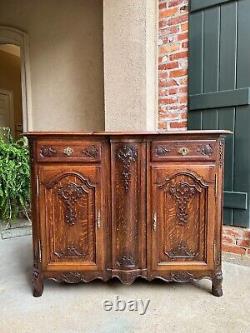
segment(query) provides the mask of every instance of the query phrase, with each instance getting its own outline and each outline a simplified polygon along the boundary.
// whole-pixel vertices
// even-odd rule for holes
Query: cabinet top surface
[[[130,135],[134,136],[139,135],[181,135],[185,136],[186,135],[227,135],[232,134],[232,132],[227,130],[189,130],[185,131],[167,131],[169,132],[163,131],[122,131],[118,132],[113,131],[109,131],[77,132],[60,132],[52,131],[54,132],[48,131],[36,131],[26,132],[22,134],[29,137],[34,136],[126,136]]]

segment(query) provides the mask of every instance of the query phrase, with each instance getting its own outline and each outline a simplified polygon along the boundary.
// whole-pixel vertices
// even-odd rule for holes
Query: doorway
[[[22,133],[23,129],[22,102],[21,72],[20,47],[12,44],[0,44],[0,128],[10,128],[11,133],[14,138],[16,138]]]

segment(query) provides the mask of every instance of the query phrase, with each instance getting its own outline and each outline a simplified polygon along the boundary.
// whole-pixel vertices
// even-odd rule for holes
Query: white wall
[[[0,2],[0,25],[5,25],[20,29],[28,33],[30,40],[30,56],[32,99],[32,121],[34,130],[104,130],[103,64],[103,51],[102,0],[9,0]]]

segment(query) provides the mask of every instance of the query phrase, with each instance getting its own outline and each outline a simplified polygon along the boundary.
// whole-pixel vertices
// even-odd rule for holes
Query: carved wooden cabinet
[[[212,280],[212,293],[216,296],[222,296],[221,244],[224,136],[229,132],[222,131],[190,131],[177,133],[66,133],[26,133],[30,143],[32,174],[33,230],[34,265],[33,274],[34,296],[41,296],[44,279],[52,279],[59,282],[73,283],[88,282],[94,279],[108,280],[117,276],[124,284],[131,284],[138,276],[151,281],[156,278],[169,282],[189,282],[197,279],[208,278]]]

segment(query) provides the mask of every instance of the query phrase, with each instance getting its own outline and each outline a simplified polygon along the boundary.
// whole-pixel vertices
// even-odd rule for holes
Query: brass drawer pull
[[[72,155],[73,153],[73,149],[70,147],[66,147],[64,150],[64,155],[68,156],[68,157]]]
[[[183,156],[184,156],[188,155],[189,151],[190,150],[186,147],[181,147],[178,151],[179,154]]]

